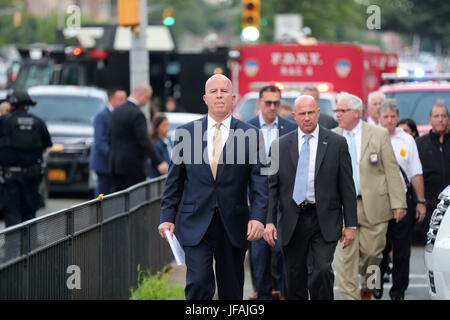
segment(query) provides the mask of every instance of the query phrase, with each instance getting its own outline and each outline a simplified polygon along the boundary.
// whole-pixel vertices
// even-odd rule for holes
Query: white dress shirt
[[[360,178],[359,169],[359,165],[361,157],[362,134],[362,121],[360,120],[356,126],[350,131],[353,132],[355,138],[357,157],[357,173],[358,179],[357,188],[356,192],[357,196],[361,195]],[[348,144],[349,149],[350,151],[350,138],[349,131],[348,131],[344,129],[343,132],[343,136],[345,137]]]
[[[391,137],[391,141],[396,159],[398,163],[402,168],[405,172],[409,181],[416,175],[422,175],[422,167],[418,153],[418,150],[414,138],[410,135],[400,128],[396,128],[396,136]],[[400,173],[406,193],[407,189],[403,177],[404,176]]]
[[[380,124],[375,122],[369,115],[366,120],[367,123],[375,125],[380,126]]]
[[[213,139],[216,128],[216,121],[210,117],[209,113],[208,115],[207,122],[207,140],[208,156],[209,162],[211,165],[213,158]],[[220,128],[222,135],[222,150],[227,140],[229,135],[231,122],[231,118],[232,116],[231,115],[225,119],[221,122],[222,124]],[[220,161],[219,159],[219,163],[221,163]]]
[[[261,113],[260,111],[258,118],[259,116],[259,122],[261,130],[262,131],[265,143],[265,147],[266,155],[268,155],[270,150],[270,147],[273,141],[278,138],[279,134],[278,129],[278,115],[275,119],[271,125],[267,124],[263,118]]]
[[[314,131],[309,135],[313,135],[309,140],[310,152],[308,173],[306,195],[306,202],[311,203],[315,203],[315,193],[314,189],[315,171],[315,166],[318,144],[319,130],[319,126],[317,125]],[[300,128],[298,128],[298,152],[300,156],[301,148],[305,140],[304,137],[305,133],[302,132]]]

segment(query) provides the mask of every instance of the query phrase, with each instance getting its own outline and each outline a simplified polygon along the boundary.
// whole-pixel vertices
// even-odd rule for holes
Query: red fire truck
[[[271,83],[281,83],[286,90],[295,90],[299,91],[306,86],[320,86],[320,90],[334,92],[346,91],[356,95],[365,101],[369,93],[379,88],[381,80],[381,73],[395,72],[398,64],[398,57],[394,54],[385,54],[377,46],[329,43],[317,43],[309,45],[302,45],[294,43],[265,43],[254,45],[239,45],[230,52],[230,74],[237,97],[241,97],[248,92],[258,90],[262,87]]]

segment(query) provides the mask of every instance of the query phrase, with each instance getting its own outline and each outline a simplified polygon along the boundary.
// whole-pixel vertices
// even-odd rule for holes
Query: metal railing
[[[160,236],[157,229],[159,223],[161,195],[165,180],[165,176],[141,183],[122,191],[106,196],[102,199],[96,199],[56,212],[26,222],[0,231],[0,299],[130,299],[130,288],[137,286],[138,266],[141,270],[149,270],[154,274],[173,260],[169,245]]]

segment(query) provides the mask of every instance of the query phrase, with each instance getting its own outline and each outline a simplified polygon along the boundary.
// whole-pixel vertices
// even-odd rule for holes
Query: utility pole
[[[131,31],[132,31],[131,47],[130,52],[130,89],[134,88],[135,85],[139,83],[150,83],[149,70],[149,55],[146,42],[147,40],[147,36],[146,32],[147,26],[147,7],[146,0],[139,0],[140,10],[140,23],[137,27],[132,27]]]
[[[118,22],[121,27],[131,27],[131,44],[129,53],[130,89],[131,90],[139,83],[143,83],[150,84],[149,63],[149,53],[147,49],[147,5],[146,0],[118,0]],[[147,107],[142,109],[148,120],[149,118],[149,111]]]

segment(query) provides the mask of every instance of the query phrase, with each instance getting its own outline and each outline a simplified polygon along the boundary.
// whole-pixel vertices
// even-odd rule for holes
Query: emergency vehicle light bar
[[[418,80],[422,81],[437,80],[450,80],[450,73],[445,73],[425,74],[425,75],[421,77],[407,76],[400,76],[396,74],[398,73],[383,73],[381,76],[382,80],[386,80],[407,81],[411,81]]]
[[[333,84],[328,82],[275,82],[271,82],[254,82],[250,84],[250,90],[257,91],[266,86],[273,85],[277,86],[280,90],[291,91],[302,91],[306,87],[316,87],[320,93],[329,92],[333,92],[334,88]],[[283,90],[278,86],[283,86]]]
[[[104,60],[108,58],[108,53],[106,50],[98,49],[95,49],[88,51],[88,56],[91,58],[100,60]]]

